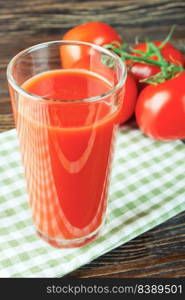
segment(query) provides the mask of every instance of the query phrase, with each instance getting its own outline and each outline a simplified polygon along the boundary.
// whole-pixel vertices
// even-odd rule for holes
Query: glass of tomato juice
[[[39,236],[53,246],[66,248],[83,246],[93,241],[97,237],[104,222],[107,203],[107,197],[110,173],[115,137],[118,126],[117,120],[124,96],[124,85],[126,77],[126,67],[119,57],[102,47],[89,43],[73,41],[53,41],[36,45],[17,54],[10,62],[7,69],[7,74],[14,116],[19,140],[21,156],[23,164],[34,225]]]

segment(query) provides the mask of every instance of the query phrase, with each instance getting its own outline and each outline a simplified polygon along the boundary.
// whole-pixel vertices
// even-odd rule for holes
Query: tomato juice
[[[34,223],[39,234],[54,246],[73,246],[73,241],[79,241],[78,246],[85,244],[96,233],[103,221],[106,207],[107,192],[115,131],[118,111],[112,104],[111,95],[105,96],[98,100],[89,98],[105,94],[112,89],[109,82],[92,72],[75,69],[68,69],[64,70],[53,70],[36,75],[25,82],[21,87],[28,93],[20,96],[17,112],[17,127],[27,182]],[[88,238],[82,241],[84,237]],[[82,99],[90,99],[85,101]]]

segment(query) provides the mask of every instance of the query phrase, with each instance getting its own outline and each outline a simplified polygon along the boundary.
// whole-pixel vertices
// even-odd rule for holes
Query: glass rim
[[[30,98],[36,101],[40,100],[48,103],[49,102],[62,103],[87,102],[92,102],[99,101],[103,98],[107,97],[114,93],[121,88],[121,86],[125,83],[127,72],[126,66],[125,64],[118,55],[103,47],[91,43],[80,41],[70,40],[66,41],[62,40],[54,40],[56,41],[52,41],[40,43],[27,48],[21,51],[11,59],[7,66],[7,78],[9,83],[18,93],[22,95]],[[70,100],[60,99],[55,100],[55,99],[45,97],[30,93],[25,90],[17,83],[12,74],[12,70],[14,65],[18,59],[22,56],[45,47],[51,46],[52,45],[82,45],[91,47],[95,49],[100,52],[100,51],[112,57],[120,63],[122,70],[121,76],[119,81],[118,82],[118,83],[105,93],[92,97],[87,98]]]

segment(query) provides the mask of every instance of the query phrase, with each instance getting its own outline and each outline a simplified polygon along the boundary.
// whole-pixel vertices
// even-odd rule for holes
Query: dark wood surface
[[[125,41],[132,43],[137,35],[141,37],[147,36],[152,39],[160,39],[164,38],[173,24],[178,24],[172,41],[179,47],[184,47],[185,41],[185,1],[159,1],[117,0],[113,1],[107,0],[80,1],[42,0],[0,0],[0,132],[5,131],[14,127],[12,112],[7,86],[6,75],[6,66],[10,59],[21,50],[25,48],[41,42],[60,39],[66,30],[74,26],[83,22],[94,21],[101,21],[109,23],[123,36]],[[74,272],[67,275],[66,277],[120,277],[124,278],[133,277],[178,277],[185,276],[185,212],[182,213],[131,241],[100,257],[89,264],[82,267]]]

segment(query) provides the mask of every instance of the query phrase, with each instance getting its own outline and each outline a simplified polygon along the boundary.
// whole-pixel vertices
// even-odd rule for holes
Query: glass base
[[[46,242],[53,246],[57,248],[75,248],[85,246],[92,242],[99,236],[102,226],[103,224],[104,226],[104,221],[96,230],[90,233],[90,234],[80,238],[74,239],[57,239],[46,236],[46,235],[37,229],[36,230],[37,235]]]

